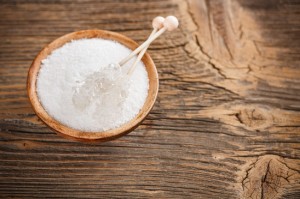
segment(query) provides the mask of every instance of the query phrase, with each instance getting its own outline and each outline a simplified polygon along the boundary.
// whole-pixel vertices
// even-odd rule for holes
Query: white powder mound
[[[91,132],[100,132],[116,128],[128,122],[136,116],[144,104],[148,94],[149,82],[147,72],[143,63],[140,61],[130,78],[126,83],[126,97],[122,98],[122,103],[101,103],[95,98],[87,98],[84,108],[78,108],[72,99],[78,85],[87,81],[87,78],[95,76],[102,69],[112,63],[117,63],[132,52],[131,50],[116,41],[94,38],[92,39],[82,39],[73,41],[66,44],[60,48],[53,51],[47,58],[43,60],[38,76],[37,83],[37,93],[42,105],[49,115],[61,123],[74,129]],[[126,74],[136,57],[134,57],[131,61],[121,68],[123,74]],[[116,95],[112,95],[111,99],[106,100],[114,102]]]

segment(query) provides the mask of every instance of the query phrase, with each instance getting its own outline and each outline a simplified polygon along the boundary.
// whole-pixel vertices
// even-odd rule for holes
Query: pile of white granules
[[[106,67],[113,63],[117,63],[132,52],[130,49],[115,41],[93,38],[95,39],[83,39],[70,42],[52,52],[47,58],[43,60],[38,76],[37,85],[37,93],[42,105],[49,115],[61,123],[67,126],[81,131],[92,132],[100,132],[116,128],[128,122],[137,115],[144,104],[148,94],[149,82],[147,72],[143,63],[139,62],[130,79],[110,87],[97,83],[101,77],[114,81],[125,75],[134,60],[133,59],[119,69],[112,73],[107,73],[112,70],[106,70]],[[97,89],[100,85],[102,89]]]

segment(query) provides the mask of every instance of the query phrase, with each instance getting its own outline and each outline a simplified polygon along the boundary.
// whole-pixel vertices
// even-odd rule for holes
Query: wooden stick
[[[146,51],[149,46],[149,45],[147,46],[143,49],[142,49],[137,58],[130,68],[129,69],[127,73],[128,76],[130,76],[135,69],[137,64],[142,58]],[[147,40],[151,38],[157,31],[159,29],[155,28],[154,28],[152,32],[148,38]]]
[[[166,18],[163,23],[163,28],[162,28],[151,37],[150,37],[142,44],[137,48],[129,55],[119,62],[120,67],[121,66],[128,62],[130,59],[142,50],[147,46],[149,46],[151,42],[152,42],[167,30],[170,31],[171,31],[177,28],[179,24],[177,17],[171,16],[166,17]],[[156,28],[155,26],[154,28]]]
[[[152,42],[167,30],[167,29],[168,28],[164,27],[157,32],[150,38],[148,39],[137,48],[129,55],[123,59],[123,60],[119,62],[119,65],[122,66],[127,63],[130,59],[142,50],[147,46],[149,46],[151,42]]]

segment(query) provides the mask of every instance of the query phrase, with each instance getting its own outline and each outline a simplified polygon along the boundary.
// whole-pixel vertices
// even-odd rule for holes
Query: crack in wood
[[[300,176],[298,172],[290,168],[286,162],[287,160],[279,156],[273,155],[263,155],[265,156],[260,156],[255,159],[252,163],[247,166],[244,172],[244,176],[241,180],[241,184],[243,196],[245,199],[249,198],[254,199],[273,199],[277,198],[281,196],[285,187],[290,184],[296,183],[297,180]]]
[[[201,52],[203,54],[208,58],[208,61],[207,61],[210,66],[217,71],[219,75],[226,79],[228,79],[228,77],[226,77],[226,76],[222,71],[222,70],[215,65],[212,61],[212,57],[207,53],[204,51],[203,47],[200,43],[199,38],[198,40],[198,36],[199,35],[195,34],[195,41]]]
[[[217,71],[219,75],[223,77],[225,79],[227,79],[226,75],[222,72],[220,68],[219,68],[212,62],[212,58],[209,54],[205,52],[202,45],[201,45],[197,34],[194,34],[195,42],[199,48],[200,52],[207,57],[208,60],[207,61],[210,66]],[[197,28],[198,29],[194,32],[198,32],[196,31],[200,29],[199,28],[198,24],[195,19],[193,13],[188,9],[188,13],[190,14],[191,18],[192,19],[194,23]],[[208,7],[206,6],[207,10],[208,11],[209,25],[210,29],[211,30],[211,23],[209,11]],[[212,31],[211,31],[210,31],[211,35],[211,38],[213,42],[213,40]],[[205,4],[207,5],[207,1],[205,1]],[[188,4],[188,8],[190,6],[190,4]],[[190,53],[188,52],[187,52],[188,54]]]
[[[238,121],[242,124],[244,124],[244,122],[242,120],[240,114],[241,116],[241,112],[234,114]]]

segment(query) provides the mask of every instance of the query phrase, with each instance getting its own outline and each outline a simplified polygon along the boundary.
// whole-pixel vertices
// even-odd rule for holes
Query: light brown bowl
[[[130,132],[136,128],[146,117],[154,105],[158,91],[158,76],[156,68],[153,61],[147,52],[142,60],[148,73],[149,83],[149,89],[145,104],[140,111],[137,116],[127,123],[115,129],[102,132],[85,132],[73,129],[60,123],[49,115],[48,114],[40,103],[36,90],[36,84],[37,78],[41,65],[41,61],[51,54],[52,51],[62,46],[66,43],[75,40],[85,38],[99,38],[115,40],[133,50],[138,47],[137,43],[125,36],[114,32],[99,30],[84,30],[82,31],[74,32],[63,36],[55,40],[45,47],[37,56],[34,60],[28,72],[27,87],[28,96],[33,108],[37,115],[43,122],[60,135],[74,140],[89,142],[99,142],[111,140],[117,138]]]

